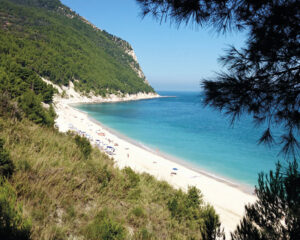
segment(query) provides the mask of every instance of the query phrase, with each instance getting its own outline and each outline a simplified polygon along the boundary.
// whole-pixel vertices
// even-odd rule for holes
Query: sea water
[[[203,107],[203,95],[199,92],[158,92],[163,96],[175,96],[171,97],[126,102],[95,104],[84,104],[75,106],[79,109],[87,113],[93,118],[99,121],[106,126],[155,150],[178,158],[192,166],[227,179],[253,186],[257,183],[258,173],[262,171],[267,172],[275,167],[275,163],[279,160],[284,161],[281,156],[277,154],[280,152],[280,146],[274,146],[270,148],[264,145],[258,145],[258,140],[263,132],[264,126],[258,127],[254,125],[250,116],[244,116],[232,126],[230,123],[230,118],[222,113],[210,107]],[[279,129],[275,134],[280,134]]]

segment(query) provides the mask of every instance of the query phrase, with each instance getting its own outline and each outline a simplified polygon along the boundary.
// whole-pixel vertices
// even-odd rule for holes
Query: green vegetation
[[[34,122],[38,124],[42,124],[50,126],[54,125],[54,119],[52,115],[51,117],[51,112],[49,111],[44,110],[42,106],[40,101],[32,91],[28,91],[23,94],[19,100],[19,104],[22,109],[27,117]]]
[[[41,102],[51,104],[53,95],[55,93],[55,89],[51,86],[42,81],[40,77],[35,72],[16,63],[12,57],[8,56],[0,56],[0,101],[2,106],[0,110],[4,111],[11,110],[7,112],[12,113],[15,117],[20,118],[24,115],[36,123],[51,126],[54,124],[55,113],[52,106],[48,110],[42,107]]]
[[[92,151],[92,148],[90,143],[89,140],[84,137],[83,137],[76,135],[75,138],[75,142],[78,147],[81,151],[84,157],[87,159],[90,155]]]
[[[132,49],[128,43],[103,31],[99,30],[88,24],[78,15],[62,4],[57,0],[0,0],[0,79],[5,78],[9,85],[24,84],[15,81],[15,77],[5,76],[6,72],[26,78],[21,81],[38,84],[30,87],[43,96],[43,101],[51,102],[52,93],[42,85],[38,75],[46,78],[59,85],[68,85],[69,81],[73,81],[76,89],[88,94],[91,90],[94,94],[120,93],[154,92],[153,88],[145,83],[144,79],[139,77],[136,71],[139,67],[132,57],[125,52]]]
[[[128,43],[103,31],[98,30],[88,24],[79,16],[63,5],[59,1],[41,0],[0,0],[0,97],[2,109],[10,107],[16,111],[9,111],[15,117],[19,119],[25,116],[37,124],[53,127],[55,115],[52,104],[52,98],[56,91],[52,86],[45,83],[40,76],[44,77],[59,85],[68,85],[69,81],[73,81],[76,89],[88,94],[92,89],[95,94],[105,95],[109,93],[125,93],[150,92],[154,90],[138,76],[134,69],[139,69],[138,64],[125,52],[132,49]],[[48,109],[42,106],[41,102],[49,104]]]
[[[12,174],[14,170],[14,166],[12,160],[10,159],[9,152],[5,149],[4,148],[4,140],[2,139],[0,139],[0,177],[10,177]]]
[[[194,224],[204,221],[204,227],[201,232],[202,238],[204,239],[211,240],[215,239],[220,238],[224,235],[220,228],[220,224],[218,216],[212,207],[208,205],[204,209],[200,207],[203,203],[202,201],[202,197],[199,190],[194,187],[188,188],[188,193],[186,194],[181,191],[179,191],[173,196],[171,198],[168,202],[168,207],[171,213],[171,216],[176,219],[180,223],[184,224],[185,221],[188,220],[187,222],[189,225],[191,220]]]
[[[26,217],[32,220],[31,239],[67,239],[67,236],[79,236],[85,239],[189,239],[193,236],[198,239],[211,239],[200,236],[210,227],[206,223],[207,216],[211,216],[208,206],[204,204],[195,188],[190,189],[188,194],[175,190],[165,182],[160,182],[147,174],[137,174],[129,168],[120,171],[113,166],[113,161],[97,149],[92,149],[89,158],[85,157],[75,141],[75,137],[70,134],[66,135],[59,133],[52,128],[41,127],[26,119],[18,121],[4,115],[0,120],[1,127],[0,133],[6,143],[6,149],[10,151],[11,158],[16,169],[10,179],[12,187],[16,193],[18,204],[22,204]],[[180,202],[181,208],[176,208],[176,215],[169,209],[170,199],[176,199],[178,195],[187,202]],[[178,218],[177,215],[182,216],[188,211],[189,216]],[[211,217],[218,219],[215,214]],[[219,221],[215,226],[219,226]]]
[[[29,118],[16,118],[14,113],[22,112],[18,106],[8,101],[8,103],[0,106],[0,134],[3,139],[1,147],[1,159],[3,163],[12,162],[15,170],[11,173],[8,181],[1,185],[0,190],[9,187],[14,195],[2,195],[0,209],[9,209],[0,214],[5,216],[9,213],[8,219],[14,224],[8,225],[20,230],[24,239],[28,239],[29,230],[31,239],[67,239],[71,238],[90,239],[211,239],[220,233],[220,227],[219,218],[211,207],[205,204],[199,191],[191,187],[187,193],[174,189],[165,182],[158,181],[148,174],[138,174],[128,167],[121,170],[114,167],[113,160],[91,146],[87,139],[71,134],[63,134],[58,132],[54,128],[35,123]],[[10,232],[4,228],[3,233]]]
[[[13,163],[10,157],[9,151],[4,148],[4,140],[0,138],[0,239],[13,240],[25,240],[29,239],[31,226],[30,221],[23,218],[22,214],[22,210],[21,206],[17,203],[16,198],[16,193],[11,185],[7,180],[13,173],[15,168]]]
[[[102,239],[103,240],[121,240],[125,239],[127,234],[125,228],[119,223],[113,220],[109,215],[108,211],[107,210],[103,210],[98,214],[97,214],[92,222],[87,226],[86,231],[87,239],[94,240]]]
[[[10,183],[6,180],[0,179],[0,239],[11,240],[30,240],[30,236],[31,222],[23,218],[22,213],[22,209],[20,205],[16,202],[17,197],[15,192],[13,188]]]
[[[232,235],[232,240],[264,240],[283,239],[296,240],[300,238],[300,173],[298,168],[298,164],[295,159],[294,161],[289,163],[287,168],[283,168],[278,162],[276,172],[270,171],[269,175],[261,173],[259,176],[258,185],[256,192],[258,199],[254,204],[246,206],[246,214],[240,224]]]

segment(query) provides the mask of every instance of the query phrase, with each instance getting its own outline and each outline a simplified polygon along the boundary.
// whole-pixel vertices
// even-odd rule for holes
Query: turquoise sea
[[[209,107],[203,107],[202,102],[203,97],[200,92],[158,92],[163,96],[177,96],[173,97],[117,103],[89,104],[76,105],[77,108],[87,113],[93,118],[110,128],[149,147],[180,159],[195,167],[213,174],[241,183],[254,186],[257,182],[258,173],[262,171],[267,172],[271,169],[274,169],[275,163],[282,158],[279,154],[280,146],[273,146],[271,149],[264,145],[258,145],[257,142],[264,128],[260,127],[254,126],[249,116],[244,116],[232,127],[230,124],[230,119],[223,114]]]

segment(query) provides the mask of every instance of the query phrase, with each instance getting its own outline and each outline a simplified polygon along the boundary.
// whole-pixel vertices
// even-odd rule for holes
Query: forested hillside
[[[0,68],[1,79],[4,71],[7,74],[15,74],[15,68],[21,69],[36,77],[41,76],[46,78],[59,85],[68,85],[69,81],[73,81],[76,89],[86,94],[91,93],[103,95],[110,93],[123,93],[154,92],[153,88],[148,85],[142,72],[138,64],[129,52],[133,50],[128,43],[97,28],[78,15],[67,7],[61,4],[59,0],[0,0],[0,57],[1,59]]]

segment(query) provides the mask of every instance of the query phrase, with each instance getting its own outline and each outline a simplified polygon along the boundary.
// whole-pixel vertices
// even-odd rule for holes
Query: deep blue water
[[[257,142],[264,128],[253,126],[250,116],[245,116],[232,127],[229,118],[217,111],[209,107],[204,108],[201,103],[202,97],[200,92],[160,92],[161,95],[172,96],[176,97],[118,103],[90,104],[84,104],[75,107],[87,113],[92,117],[107,126],[145,145],[174,156],[202,169],[207,171],[238,182],[252,185],[256,184],[258,173],[262,171],[268,172],[270,169],[274,169],[275,163],[281,158],[278,155],[280,148],[276,145],[270,149],[264,145],[258,145]]]

